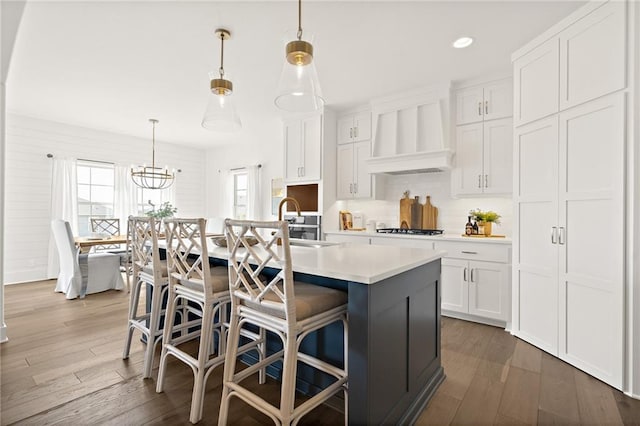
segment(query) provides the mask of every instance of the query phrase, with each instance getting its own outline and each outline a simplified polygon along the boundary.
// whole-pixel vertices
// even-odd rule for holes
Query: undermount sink
[[[325,242],[321,242],[314,240],[313,240],[290,239],[289,242],[290,246],[295,246],[315,248],[321,248],[329,246],[335,244]]]

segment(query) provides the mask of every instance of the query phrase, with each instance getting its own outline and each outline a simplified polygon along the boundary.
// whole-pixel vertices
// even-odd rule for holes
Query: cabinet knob
[[[482,188],[481,183],[481,175],[478,175],[478,188]]]
[[[350,183],[350,192],[352,195],[353,191],[353,185],[354,184]]]
[[[481,116],[482,114],[482,102],[479,102],[478,105],[478,115]]]
[[[357,193],[358,192],[357,183],[355,183],[353,184],[354,188],[354,193]]]
[[[353,128],[354,127],[350,128],[350,138],[353,138]]]
[[[489,112],[488,101],[485,101],[485,114],[488,114]]]
[[[467,269],[466,266],[463,270],[463,281],[465,281],[466,283],[467,279]]]
[[[488,176],[489,175],[485,174],[484,185],[485,188],[488,188]]]
[[[565,244],[565,228],[563,227],[559,227],[558,242],[558,244],[563,245]]]
[[[553,244],[557,244],[557,227],[552,227],[551,238],[551,243]]]
[[[473,278],[474,276],[473,271],[474,273],[474,269],[473,267],[470,271],[470,282],[474,282],[474,278]]]
[[[358,127],[355,127],[354,130],[354,137],[358,137]]]

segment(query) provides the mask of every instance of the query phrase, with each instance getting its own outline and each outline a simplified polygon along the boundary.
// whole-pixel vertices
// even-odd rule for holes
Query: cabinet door
[[[442,291],[441,308],[452,311],[468,313],[468,289],[467,282],[469,274],[468,266],[468,262],[463,260],[446,258],[441,258],[441,285]]]
[[[561,110],[624,88],[626,83],[626,1],[609,1],[562,32],[560,36],[560,106]]]
[[[514,98],[514,121],[516,127],[558,112],[559,104],[559,40],[555,38],[548,41],[514,61],[514,85],[515,89]]]
[[[484,120],[490,120],[511,117],[513,114],[513,84],[511,79],[505,79],[485,86],[483,91],[484,95]]]
[[[355,142],[360,141],[371,140],[371,116],[370,112],[356,113],[353,119],[354,131],[353,139]]]
[[[304,161],[302,165],[302,171],[301,175],[304,180],[319,180],[321,176],[322,132],[322,116],[315,116],[302,120],[301,124],[302,128],[303,148],[303,154]]]
[[[456,92],[456,124],[458,125],[478,122],[483,120],[484,107],[483,88],[481,87],[472,87],[474,88],[463,89]]]
[[[498,263],[484,262],[472,262],[469,262],[468,284],[469,298],[469,313],[480,316],[500,320],[509,320],[508,315],[510,304],[508,288],[509,276],[509,269],[508,265]]]
[[[619,93],[578,106],[560,114],[559,226],[562,233],[558,242],[559,254],[559,296],[560,342],[559,353],[561,358],[620,390],[623,382],[625,307],[624,298],[624,213],[625,121],[624,94]],[[607,223],[606,232],[594,232],[594,218],[601,218]]]
[[[511,118],[485,122],[484,126],[483,149],[483,189],[484,193],[497,194],[511,193],[513,180],[513,128]]]
[[[371,145],[370,141],[365,141],[359,142],[353,144],[354,159],[353,164],[354,188],[354,198],[371,198],[371,193],[372,187],[371,182],[372,178],[367,169],[366,160],[371,156]]]
[[[558,120],[555,116],[515,129],[514,161],[515,179],[513,194],[515,211],[514,216],[513,243],[513,331],[519,337],[555,355],[558,355],[558,286],[557,282],[558,262],[558,253],[557,236],[554,232],[558,225]]]
[[[354,144],[348,144],[344,145],[338,145],[337,150],[337,199],[348,199],[353,198],[353,194],[354,172],[353,168],[354,162]]]
[[[353,116],[349,115],[341,118],[337,120],[337,143],[340,144],[350,143],[353,141],[354,125],[353,120]]]
[[[456,130],[456,165],[459,179],[456,183],[457,188],[455,189],[458,194],[475,194],[482,193],[482,189],[484,181],[482,163],[483,147],[482,149],[483,133],[483,123],[479,123],[462,126],[458,126]]]
[[[284,166],[285,180],[290,181],[294,181],[301,180],[301,169],[303,158],[303,154],[300,121],[298,120],[292,120],[284,123]]]

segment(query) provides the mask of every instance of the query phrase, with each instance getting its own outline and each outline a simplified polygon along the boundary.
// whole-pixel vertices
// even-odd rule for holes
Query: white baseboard
[[[7,330],[6,324],[3,323],[1,327],[0,328],[0,343],[4,343],[4,342],[8,341],[8,339],[6,333],[6,328]]]

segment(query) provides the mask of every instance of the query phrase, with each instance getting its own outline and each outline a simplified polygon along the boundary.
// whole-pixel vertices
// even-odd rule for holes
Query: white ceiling
[[[9,112],[145,138],[150,136],[149,117],[158,118],[157,140],[203,147],[226,143],[235,139],[260,138],[266,122],[271,122],[280,116],[272,101],[284,58],[284,43],[291,40],[297,23],[297,2],[288,1],[230,2],[141,1],[127,2],[103,1],[82,2],[28,1],[18,35],[7,81],[7,108]],[[342,109],[365,103],[372,98],[449,81],[463,80],[510,69],[510,54],[515,50],[583,4],[575,1],[504,1],[498,2],[368,1],[303,1],[303,30],[314,35],[315,61],[327,105]],[[202,128],[200,123],[207,101],[209,80],[208,72],[218,70],[220,42],[213,33],[218,26],[231,29],[232,37],[225,45],[225,70],[235,89],[233,96],[243,123],[242,133],[233,136],[215,134]],[[477,40],[469,49],[451,49],[451,42],[460,35],[471,35]]]

